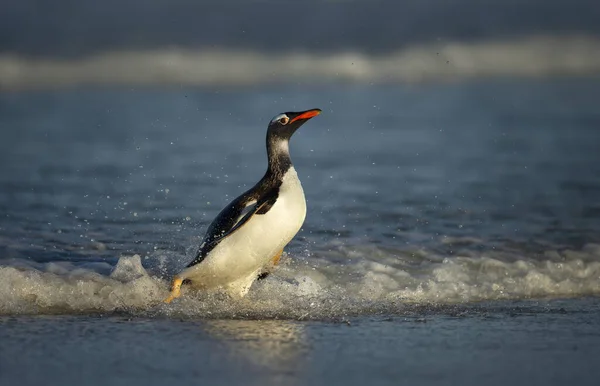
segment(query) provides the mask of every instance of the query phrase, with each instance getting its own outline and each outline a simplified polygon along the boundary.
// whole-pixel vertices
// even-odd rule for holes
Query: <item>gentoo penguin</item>
[[[288,112],[277,115],[269,123],[266,138],[268,161],[267,171],[259,182],[234,200],[222,210],[209,226],[194,260],[181,272],[173,278],[170,296],[164,301],[168,303],[179,296],[182,282],[200,289],[223,288],[231,297],[244,297],[252,284],[265,269],[273,264],[277,264],[284,248],[292,239],[300,229],[305,219],[306,211],[306,203],[303,190],[291,160],[289,150],[289,140],[296,130],[310,119],[321,113],[320,108],[299,112]]]

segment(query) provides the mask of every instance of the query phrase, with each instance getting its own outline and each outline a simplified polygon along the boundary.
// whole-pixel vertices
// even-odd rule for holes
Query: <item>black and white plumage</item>
[[[171,294],[165,302],[169,302],[180,295],[180,286],[184,281],[194,287],[207,289],[220,287],[232,296],[241,297],[246,295],[251,285],[262,271],[280,256],[283,249],[302,227],[306,214],[306,203],[302,187],[291,161],[289,150],[289,141],[294,132],[307,121],[320,113],[320,108],[304,111],[279,114],[271,120],[268,127],[266,140],[268,159],[268,167],[265,174],[259,182],[234,200],[222,210],[209,226],[194,260],[174,278]]]

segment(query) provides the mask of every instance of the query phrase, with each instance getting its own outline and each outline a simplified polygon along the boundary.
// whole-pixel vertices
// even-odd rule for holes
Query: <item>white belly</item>
[[[201,288],[223,287],[229,292],[244,295],[261,270],[288,244],[301,228],[306,215],[306,203],[302,187],[293,166],[284,176],[277,200],[266,214],[255,214],[246,224],[222,241],[208,254],[203,262],[185,270],[180,276],[191,279],[194,286]]]

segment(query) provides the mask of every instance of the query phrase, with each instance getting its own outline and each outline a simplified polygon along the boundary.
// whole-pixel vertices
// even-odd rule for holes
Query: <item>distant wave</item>
[[[0,90],[18,90],[90,85],[224,85],[239,86],[286,82],[318,83],[323,81],[373,83],[459,80],[468,78],[502,76],[517,77],[545,77],[561,75],[586,75],[600,73],[600,36],[573,36],[563,37],[535,36],[516,40],[467,43],[455,42],[416,46],[383,56],[370,56],[355,52],[335,53],[328,55],[305,53],[284,53],[277,55],[255,52],[215,50],[193,51],[174,48],[150,51],[107,52],[84,58],[67,60],[49,59],[32,59],[9,54],[0,54]]]

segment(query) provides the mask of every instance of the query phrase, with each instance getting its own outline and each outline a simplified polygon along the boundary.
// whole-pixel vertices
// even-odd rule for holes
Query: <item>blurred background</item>
[[[280,82],[391,82],[424,81],[487,76],[540,76],[596,73],[600,68],[599,32],[600,6],[593,0],[562,1],[558,0],[492,0],[364,1],[360,0],[252,1],[133,0],[96,2],[91,0],[54,2],[5,0],[0,15],[0,88],[10,90],[92,84],[143,85],[238,85]]]

